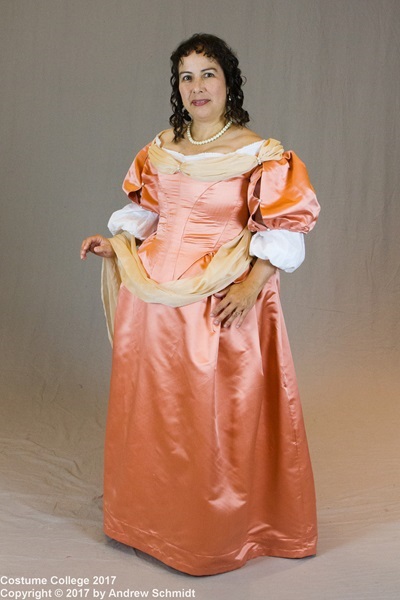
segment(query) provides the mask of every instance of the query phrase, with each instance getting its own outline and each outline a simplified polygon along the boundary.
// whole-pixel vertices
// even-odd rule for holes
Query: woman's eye
[[[206,73],[205,72],[205,77],[214,77],[214,73],[210,72]]]
[[[188,75],[184,75],[181,80],[184,81],[190,81],[190,76]]]

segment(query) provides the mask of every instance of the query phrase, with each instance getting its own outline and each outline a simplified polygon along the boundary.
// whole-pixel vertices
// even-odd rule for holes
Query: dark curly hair
[[[187,125],[191,118],[183,104],[179,90],[179,65],[182,58],[187,56],[193,52],[202,53],[218,62],[224,72],[228,93],[225,118],[241,126],[249,122],[250,118],[248,112],[242,108],[244,97],[242,87],[246,80],[241,74],[237,57],[231,48],[221,39],[211,34],[197,33],[180,44],[171,56],[171,76],[170,80],[172,88],[171,98],[170,99],[173,113],[169,120],[170,124],[173,128],[175,142],[183,138]]]

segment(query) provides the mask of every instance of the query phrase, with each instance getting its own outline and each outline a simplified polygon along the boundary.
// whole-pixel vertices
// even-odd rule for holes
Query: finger
[[[226,307],[227,303],[226,297],[222,299],[216,303],[213,308],[211,314],[213,316],[218,314]]]
[[[86,258],[88,250],[89,251],[91,251],[91,246],[96,238],[92,237],[91,237],[84,239],[81,245],[81,256],[82,258]]]
[[[103,236],[99,235],[93,235],[95,236],[91,236],[84,239],[82,243],[82,247],[88,247],[94,244],[101,244],[104,240]]]
[[[98,239],[98,236],[90,236],[86,238],[85,238],[82,243],[82,248],[90,246],[90,245],[93,241]]]
[[[100,238],[93,238],[89,248],[89,251],[93,253],[97,253],[98,251],[103,249],[105,244],[104,245],[104,241]]]
[[[106,254],[109,252],[109,248],[105,245],[101,244],[93,247],[93,253],[101,255]]]
[[[95,255],[105,258],[110,258],[115,257],[115,252],[113,248],[111,242],[110,244],[108,240],[103,240],[101,244],[94,247],[93,251]]]
[[[84,239],[81,245],[81,253],[82,253],[86,252],[88,247],[88,242],[86,238],[85,241]]]
[[[246,317],[249,311],[249,308],[248,310],[244,310],[239,316],[236,325],[237,328],[240,328]]]
[[[219,304],[215,306],[211,314],[211,316],[213,316],[217,317],[221,319],[222,314],[227,310],[226,316],[232,312],[233,308],[229,310],[228,308],[230,304],[229,300],[224,299],[222,300],[221,300]]]
[[[225,322],[231,318],[235,312],[235,307],[228,305],[221,313],[217,315],[214,321],[215,324]]]
[[[218,292],[217,292],[213,295],[217,298],[224,298],[228,292],[230,288],[230,286],[227,286],[227,287],[223,289]]]
[[[236,310],[231,313],[231,314],[224,324],[223,326],[229,328],[233,323],[235,321],[241,318],[243,312]]]
[[[85,259],[87,258],[87,254],[89,247],[88,243],[84,240],[83,244],[82,242],[80,253],[81,259]]]
[[[241,326],[250,310],[251,310],[252,306],[243,307],[241,306],[236,306],[234,311],[233,312],[229,317],[224,325],[225,326],[230,327],[235,320],[236,322],[236,327],[241,327]]]

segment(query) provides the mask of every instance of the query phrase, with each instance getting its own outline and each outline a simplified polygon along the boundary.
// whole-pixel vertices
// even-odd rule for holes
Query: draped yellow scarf
[[[248,229],[244,229],[239,235],[219,248],[205,270],[200,275],[171,281],[163,283],[158,283],[148,277],[137,253],[135,237],[125,232],[117,235],[110,239],[111,244],[118,258],[103,259],[101,293],[107,324],[109,338],[112,344],[113,334],[113,326],[118,294],[121,283],[133,294],[145,302],[154,303],[160,303],[173,307],[184,306],[201,300],[223,289],[244,273],[248,267],[252,258],[249,254],[249,247],[251,235]]]

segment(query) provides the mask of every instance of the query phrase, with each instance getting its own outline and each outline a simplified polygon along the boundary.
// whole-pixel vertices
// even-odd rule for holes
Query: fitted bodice
[[[272,138],[251,144],[228,154],[204,153],[188,156],[161,147],[156,138],[137,154],[123,182],[123,188],[131,200],[143,208],[159,215],[157,230],[144,241],[137,252],[149,277],[159,283],[199,275],[207,266],[219,248],[234,239],[246,226],[252,233],[266,229],[284,229],[290,231],[306,233],[314,226],[319,211],[319,207],[304,164],[292,151],[285,151],[280,143]]]
[[[139,255],[147,272],[152,279],[162,282],[199,273],[208,263],[219,247],[236,236],[246,225],[249,215],[248,207],[246,202],[249,177],[242,175],[223,181],[212,182],[198,181],[182,173],[164,174],[157,171],[153,165],[149,165],[147,171],[143,176],[142,202],[145,206],[147,194],[151,194],[152,202],[156,197],[159,216],[158,230],[139,247]]]
[[[259,163],[256,157],[262,146],[267,147],[267,153],[283,151],[278,142],[261,140],[243,147],[229,154],[208,153],[187,156],[175,151],[162,148],[158,135],[150,148],[141,176],[141,203],[160,213],[157,231],[142,244],[139,250],[139,256],[149,276],[157,281],[162,282],[198,274],[205,268],[220,246],[234,238],[243,230],[249,218],[247,199],[250,174]]]

